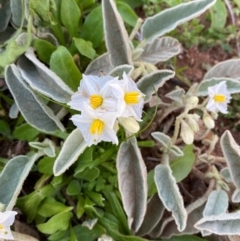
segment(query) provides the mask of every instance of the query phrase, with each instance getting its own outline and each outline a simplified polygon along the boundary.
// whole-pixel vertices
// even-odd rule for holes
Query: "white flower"
[[[137,133],[139,131],[140,127],[137,121],[132,117],[119,117],[118,120],[120,124],[124,127],[124,129],[131,133]]]
[[[217,111],[217,110],[225,114],[227,113],[227,105],[230,101],[231,97],[229,91],[227,90],[226,81],[225,81],[220,82],[220,83],[210,87],[208,87],[208,94],[210,98],[209,102],[207,103],[206,108],[210,111]]]
[[[210,129],[211,129],[215,127],[215,123],[213,119],[208,113],[204,112],[203,117],[203,121],[206,127]]]
[[[189,145],[193,143],[194,139],[194,133],[193,131],[185,121],[181,120],[181,131],[180,135],[185,143]]]
[[[93,109],[85,103],[84,103],[81,115],[73,115],[71,119],[75,125],[79,128],[85,140],[88,144],[88,146],[91,146],[92,144],[96,144],[102,141],[113,142],[111,143],[118,144],[118,139],[116,135],[116,133],[113,128],[115,121],[117,117],[117,112],[103,112],[97,111]]]
[[[109,83],[113,81],[118,79],[110,76],[104,76],[100,77],[91,75],[87,76],[83,75],[83,78],[80,83],[80,87],[79,87],[77,92],[72,95],[71,100],[68,104],[69,105],[70,105],[72,109],[75,109],[81,111],[83,110],[83,103],[86,103],[85,102],[90,105],[93,109],[97,109],[99,108],[103,110],[112,111],[114,112],[118,110],[118,104],[119,102],[111,90]]]
[[[0,212],[0,238],[13,240],[14,238],[11,232],[10,227],[13,223],[15,218],[15,215],[18,213],[14,211],[6,211],[4,212]]]
[[[143,105],[144,105],[144,99],[145,95],[139,90],[135,82],[124,72],[123,75],[123,79],[119,81],[120,80],[118,80],[111,82],[111,86],[114,88],[113,91],[115,94],[117,98],[121,100],[119,110],[119,117],[134,117],[136,120],[141,121]]]

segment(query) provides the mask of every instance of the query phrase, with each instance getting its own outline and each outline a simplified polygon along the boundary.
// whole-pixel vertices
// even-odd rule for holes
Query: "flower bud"
[[[181,131],[180,135],[185,143],[189,145],[193,143],[194,139],[194,133],[193,131],[185,121],[181,120]]]
[[[204,112],[203,117],[203,121],[206,127],[210,129],[214,128],[215,124],[215,123],[212,117],[206,112]]]
[[[132,117],[124,118],[126,117],[119,117],[118,120],[119,122],[128,132],[133,133],[137,133],[139,131],[140,127],[137,121]]]
[[[116,133],[117,133],[119,129],[119,125],[118,120],[115,120],[113,128]]]
[[[195,96],[191,96],[191,97],[187,99],[186,108],[187,109],[189,110],[195,108],[198,104],[199,100],[198,97]]]
[[[197,117],[192,115],[193,114],[189,114],[187,117],[187,119],[189,126],[192,130],[192,131],[197,132],[199,131],[199,126],[196,119],[197,119]]]

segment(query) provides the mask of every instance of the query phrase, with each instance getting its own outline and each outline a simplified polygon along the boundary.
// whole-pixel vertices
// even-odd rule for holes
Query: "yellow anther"
[[[138,104],[139,102],[139,92],[135,91],[131,92],[127,92],[124,97],[125,102],[128,104]]]
[[[95,134],[101,135],[99,134],[101,134],[103,130],[104,124],[101,120],[97,119],[93,120],[93,121],[90,127],[90,133],[94,135]]]
[[[102,105],[103,99],[101,96],[97,95],[91,95],[90,98],[90,104],[93,109],[95,109]]]

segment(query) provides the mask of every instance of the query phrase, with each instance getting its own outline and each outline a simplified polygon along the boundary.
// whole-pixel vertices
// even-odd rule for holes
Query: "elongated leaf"
[[[1,184],[0,193],[0,202],[4,204],[6,208],[6,210],[12,210],[16,202],[18,196],[22,188],[22,186],[30,171],[36,159],[36,154],[29,159],[27,156],[18,156],[10,160],[4,168],[0,176],[0,186]]]
[[[159,62],[163,62],[168,60],[174,56],[180,53],[181,49],[181,46],[177,39],[175,39],[171,37],[161,37],[163,38],[158,39],[160,38],[155,39],[152,43],[147,44],[144,48],[144,50],[140,56],[138,57],[137,61],[150,62],[148,63],[156,64]]]
[[[0,0],[1,7],[0,10],[0,20],[1,18],[0,25],[0,32],[2,32],[6,29],[11,16],[11,14],[10,1],[8,0]]]
[[[17,67],[13,64],[6,67],[5,74],[6,78],[6,82],[11,92],[18,107],[25,119],[29,124],[33,126],[37,129],[46,132],[55,132],[58,126],[61,130],[65,130],[63,126],[57,117],[56,117],[51,109],[29,88],[23,80]]]
[[[28,26],[27,25],[27,22],[25,18],[25,12],[24,1],[22,0],[10,0],[12,15],[12,19],[15,26],[20,27],[22,24],[22,22],[24,27]]]
[[[137,145],[136,137],[131,137],[128,142],[123,142],[120,147],[117,157],[117,163],[118,177],[119,189],[122,196],[123,206],[128,218],[128,222],[129,226],[135,231],[139,229],[144,217],[146,211],[147,197],[147,174],[146,167],[143,160],[139,149]]]
[[[160,70],[152,73],[141,78],[137,83],[138,88],[146,95],[145,99],[145,103],[149,102],[151,98],[151,97],[164,83],[171,78],[173,78],[175,74],[175,72],[168,70]]]
[[[54,72],[49,69],[42,63],[38,60],[34,54],[32,49],[29,49],[25,55],[27,57],[21,56],[17,63],[20,70],[22,76],[27,83],[35,90],[49,97],[58,102],[62,103],[66,103],[71,100],[71,96],[73,92]]]
[[[142,236],[146,234],[151,232],[161,219],[163,215],[165,208],[158,196],[157,194],[154,194],[150,200],[148,202],[147,207],[147,211],[145,215],[144,220],[140,228],[137,233],[140,236]]]
[[[184,207],[183,200],[180,193],[174,177],[173,178],[172,173],[170,167],[166,165],[160,164],[155,168],[155,175],[154,177],[155,181],[158,191],[159,196],[165,207],[168,211],[171,211],[177,225],[179,231],[183,231],[185,229],[187,220],[187,213]]]
[[[227,182],[232,182],[231,176],[229,170],[229,168],[227,167],[222,169],[221,169],[220,173],[224,178]]]
[[[190,173],[192,168],[195,161],[195,156],[193,150],[193,145],[186,145],[183,150],[184,155],[180,157],[179,157],[171,162],[170,166],[172,170],[172,173],[176,180],[176,182],[179,182],[186,178],[189,173]]]
[[[215,4],[216,0],[196,0],[190,2],[181,4],[177,6],[163,11],[158,14],[157,14],[152,17],[147,18],[142,26],[142,34],[144,38],[148,40],[148,42],[152,42],[157,37],[162,36],[166,33],[169,32],[174,29],[179,25],[197,17],[200,15],[213,5]]]
[[[108,53],[105,53],[94,60],[90,63],[85,71],[85,74],[88,75],[98,75],[98,76],[103,73],[106,74],[108,74],[114,67],[111,65],[109,55]]]
[[[221,138],[221,140],[220,142],[223,153],[229,167],[231,178],[238,190],[240,190],[240,181],[239,177],[240,173],[240,149],[238,145],[235,141],[230,132],[228,130],[226,131],[225,131]]]
[[[183,99],[182,98],[185,93],[184,89],[180,88],[178,88],[170,92],[165,95],[166,97],[177,102],[181,104],[183,103]]]
[[[79,129],[75,129],[68,137],[65,142],[54,164],[53,171],[55,176],[58,176],[65,172],[77,159],[82,152],[87,148],[87,144],[84,140],[82,135]]]
[[[83,39],[79,38],[75,38],[73,39],[76,46],[79,52],[83,55],[91,59],[93,59],[95,57],[96,53],[95,49],[92,47],[92,43]]]
[[[103,13],[103,18],[105,37],[106,44],[110,58],[110,60],[111,64],[115,67],[120,66],[118,65],[128,64],[132,65],[131,52],[130,46],[129,44],[128,35],[121,17],[117,10],[116,6],[113,0],[104,0],[102,1]]]
[[[240,190],[236,189],[232,195],[232,202],[237,203],[239,203],[240,201]]]
[[[117,67],[112,70],[109,74],[110,75],[114,77],[119,77],[119,79],[120,79],[124,78],[122,76],[124,72],[127,74],[128,74],[132,71],[134,67],[130,65],[121,65]]]
[[[172,142],[170,137],[165,134],[161,132],[152,132],[151,134],[153,138],[163,145],[166,149],[167,148],[172,145]]]
[[[239,227],[240,223],[240,211],[238,211],[234,213],[225,213],[218,215],[214,215],[207,217],[205,217],[198,221],[194,226],[198,229],[202,231],[203,230],[220,235],[240,235],[240,231]]]
[[[63,24],[67,29],[71,36],[72,37],[73,37],[77,36],[80,18],[81,16],[81,12],[75,0],[69,0],[67,1],[61,1],[61,20]]]
[[[56,51],[55,50],[51,56],[50,62],[50,66],[51,70],[55,72],[72,90],[76,91],[81,79],[82,79],[82,76],[79,70],[74,62],[72,57],[69,51],[65,47],[61,46],[59,47],[58,47]]]
[[[239,58],[237,59],[231,59],[224,61],[220,62],[212,67],[209,71],[205,74],[203,80],[208,79],[222,77],[231,78],[235,79],[236,78],[240,79],[240,70],[239,66],[240,64],[240,60]]]
[[[216,29],[218,30],[223,29],[226,23],[228,14],[227,8],[225,2],[221,0],[217,0],[215,5],[210,9],[211,21],[211,25],[210,27],[216,30]]]
[[[235,93],[239,93],[240,91],[240,83],[239,81],[234,79],[226,78],[222,77],[224,78],[215,78],[203,80],[199,85],[198,87],[197,94],[199,96],[204,96],[208,95],[208,87],[215,85],[223,81],[226,81],[227,89],[231,94]]]
[[[12,231],[13,236],[15,241],[40,241],[34,237],[21,233]]]

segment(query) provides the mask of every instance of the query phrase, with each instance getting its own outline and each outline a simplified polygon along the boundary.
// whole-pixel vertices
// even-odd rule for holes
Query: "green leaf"
[[[10,126],[9,125],[6,121],[2,120],[0,120],[0,133],[5,136],[10,136],[11,132]]]
[[[77,38],[73,38],[75,44],[78,50],[82,55],[87,57],[91,59],[94,59],[95,55],[96,57],[96,52],[92,46],[92,43],[88,41],[83,40],[85,39]]]
[[[186,178],[189,173],[191,172],[193,165],[195,161],[195,156],[193,150],[193,145],[186,145],[183,150],[184,155],[180,157],[177,158],[170,163],[170,166],[172,170],[172,173],[176,180],[176,182],[179,182]]]
[[[85,188],[84,192],[91,200],[99,206],[104,206],[104,202],[103,204],[104,199],[101,194],[91,191],[90,191],[86,189]]]
[[[90,147],[89,149],[89,147],[85,149],[83,153],[79,156],[78,160],[78,164],[74,172],[76,175],[79,172],[81,172],[92,163],[93,159],[92,155],[93,151],[93,148]]]
[[[88,168],[86,168],[82,171],[75,174],[74,175],[75,179],[76,178],[82,179],[88,181],[92,181],[96,179],[99,175],[100,172],[98,168],[95,167],[90,169]]]
[[[140,228],[142,222],[146,211],[147,197],[147,174],[146,167],[144,162],[140,151],[137,145],[136,137],[132,137],[128,139],[128,142],[122,142],[119,149],[116,162],[117,164],[118,178],[119,188],[122,198],[123,206],[128,218],[128,223],[129,227],[136,231]]]
[[[67,194],[71,196],[72,195],[78,195],[81,191],[81,186],[78,180],[73,180],[68,184],[67,188],[66,193],[67,191]]]
[[[40,97],[33,92],[30,88],[23,80],[21,76],[17,67],[13,64],[6,67],[5,74],[6,78],[6,82],[10,90],[19,109],[27,122],[39,130],[50,133],[55,131],[58,127],[63,130],[65,130],[59,119],[55,116],[53,112],[44,102]]]
[[[164,83],[171,78],[173,78],[175,74],[175,72],[168,70],[158,70],[141,78],[137,83],[138,88],[146,95],[144,100],[145,102],[146,103],[150,101],[151,97]]]
[[[169,32],[173,30],[179,25],[197,17],[200,15],[216,3],[216,0],[197,0],[186,3],[183,3],[179,5],[165,10],[157,14],[152,17],[148,17],[145,21],[141,28],[143,37],[150,43],[151,42],[156,38],[164,35],[164,34]]]
[[[211,20],[211,24],[210,28],[215,29],[223,29],[225,27],[227,19],[228,13],[227,8],[225,2],[221,0],[217,0],[215,5],[210,9]]]
[[[98,7],[90,12],[87,16],[82,27],[82,29],[81,38],[82,38],[88,41],[92,42],[94,49],[100,46],[100,45],[103,41],[104,36],[103,27],[102,11],[101,7]]]
[[[34,39],[33,44],[33,46],[37,53],[39,59],[44,62],[44,63],[49,64],[52,53],[56,50],[56,47],[47,41],[42,39]]]
[[[0,25],[0,29],[1,35],[3,31],[7,28],[11,15],[10,1],[8,0],[0,0],[1,7],[0,10],[0,20],[1,18]]]
[[[54,198],[50,197],[46,197],[42,203],[40,205],[38,209],[38,214],[44,217],[50,217],[57,214],[58,213],[66,212],[70,212],[73,208],[72,206],[68,207],[63,204],[62,203],[55,200]]]
[[[138,17],[136,14],[129,5],[121,1],[117,1],[116,3],[117,9],[119,12],[124,22],[128,24],[133,27],[135,27],[136,23],[137,23]]]
[[[30,159],[26,156],[18,156],[8,161],[8,162],[1,173],[0,178],[0,202],[5,205],[6,210],[12,210],[16,202],[18,196],[21,191],[23,184],[29,173],[36,159],[36,155],[33,155]]]
[[[54,157],[45,157],[41,159],[38,163],[38,171],[43,174],[45,174],[52,175],[53,173],[53,167],[55,159]]]
[[[87,143],[85,142],[83,137],[79,129],[75,129],[68,137],[64,143],[60,152],[54,164],[53,171],[55,176],[58,176],[65,172],[77,159],[82,152],[87,148]]]
[[[23,124],[15,128],[13,132],[13,137],[14,139],[23,140],[31,141],[35,139],[39,133],[39,131],[33,127],[26,123],[24,124]]]
[[[179,189],[168,165],[160,164],[159,165],[155,167],[155,175],[154,177],[156,185],[158,190],[158,194],[162,202],[167,210],[172,212],[172,216],[173,216],[177,225],[179,231],[183,231],[185,229],[187,222],[187,213],[184,207],[183,200],[183,199],[179,191]]]
[[[152,196],[153,194],[157,193],[157,190],[156,185],[154,179],[154,169],[150,171],[149,171],[147,176],[148,192],[148,197]]]
[[[51,140],[47,138],[45,138],[44,141],[40,142],[31,142],[28,144],[32,147],[37,149],[41,152],[42,152],[46,155],[50,157],[54,157],[56,156],[55,149],[55,143]]]
[[[50,0],[41,0],[41,2],[37,1],[29,1],[29,10],[32,11],[36,16],[42,20],[49,21],[50,17],[50,16],[49,12],[51,11],[50,6],[51,3]]]
[[[67,230],[67,229],[69,226],[70,219],[72,218],[73,214],[70,212],[62,212],[64,213],[59,213],[54,216],[47,221],[46,223],[40,224],[37,225],[38,230],[43,233],[48,234],[52,234],[58,231],[59,230]]]
[[[76,91],[82,78],[82,76],[79,70],[75,64],[72,57],[70,53],[65,47],[61,46],[59,47],[58,47],[56,51],[54,51],[51,57],[50,62],[50,68],[73,90]]]
[[[81,15],[81,12],[75,0],[64,0],[62,1],[61,2],[61,20],[63,24],[67,29],[71,36],[72,37],[76,37],[78,33],[79,24]]]
[[[113,0],[104,0],[102,1],[103,13],[103,18],[105,37],[106,44],[110,58],[110,61],[113,66],[116,67],[120,65],[127,64],[131,65],[132,63],[131,55],[132,55],[129,42],[128,35],[121,17],[117,10],[115,3]]]

